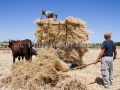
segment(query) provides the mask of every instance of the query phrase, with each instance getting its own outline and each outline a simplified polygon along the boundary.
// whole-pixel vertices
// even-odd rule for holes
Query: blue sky
[[[35,38],[34,31],[35,33],[36,26],[33,22],[40,17],[41,10],[42,8],[47,11],[52,11],[57,13],[58,15],[58,19],[63,20],[67,17],[70,16],[72,16],[76,18],[80,18],[82,20],[86,22],[86,24],[87,28],[93,32],[95,32],[89,36],[89,42],[92,43],[100,43],[104,41],[103,34],[107,31],[111,31],[112,33],[112,40],[116,41],[114,42],[119,42],[120,40],[119,38],[120,34],[120,0],[0,0],[0,42],[4,41],[8,41],[10,39],[25,39],[27,38],[32,40],[32,42]],[[45,18],[44,16],[43,19]]]

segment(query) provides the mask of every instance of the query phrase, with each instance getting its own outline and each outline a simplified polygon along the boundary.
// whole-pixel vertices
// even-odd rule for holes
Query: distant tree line
[[[8,43],[10,41],[2,41],[4,42],[0,42],[1,43]]]
[[[4,48],[2,47],[7,48],[8,46],[8,41],[2,41],[4,42],[0,42],[0,48]]]
[[[8,41],[4,41],[3,43],[8,43]]]
[[[120,46],[120,42],[116,42],[116,46]]]

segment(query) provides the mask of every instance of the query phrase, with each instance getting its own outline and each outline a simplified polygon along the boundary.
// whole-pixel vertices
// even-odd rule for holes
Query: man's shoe
[[[103,86],[107,89],[110,89],[110,86]]]
[[[115,83],[111,83],[112,87],[114,84]]]

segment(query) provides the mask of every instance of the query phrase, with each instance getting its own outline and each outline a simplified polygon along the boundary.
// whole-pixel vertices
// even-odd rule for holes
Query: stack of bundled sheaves
[[[67,62],[72,62],[80,65],[83,64],[82,59],[82,57],[87,50],[87,48],[85,47],[81,47],[81,44],[87,44],[88,42],[88,35],[92,32],[88,30],[87,30],[85,22],[77,18],[71,17],[67,17],[64,21],[60,22],[61,21],[55,21],[52,19],[40,20],[42,21],[38,20],[37,21],[36,19],[35,24],[37,24],[36,32],[35,33],[37,41],[37,43],[48,43],[53,45],[54,46],[58,45],[59,43],[60,45],[65,44],[65,47],[58,47],[56,47],[60,49],[58,50],[57,50],[59,57],[63,60]],[[73,48],[73,44],[78,45],[78,47],[74,46]]]

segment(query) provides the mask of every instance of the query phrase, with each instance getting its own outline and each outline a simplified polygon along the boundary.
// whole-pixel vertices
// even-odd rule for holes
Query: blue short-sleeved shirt
[[[116,46],[114,42],[115,41],[110,40],[106,40],[104,41],[103,41],[102,45],[102,49],[105,49],[105,51],[103,55],[104,56],[113,56],[113,53],[116,48]]]

